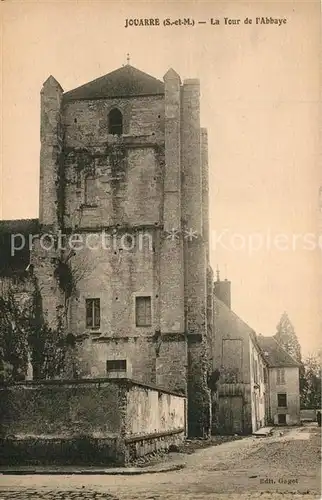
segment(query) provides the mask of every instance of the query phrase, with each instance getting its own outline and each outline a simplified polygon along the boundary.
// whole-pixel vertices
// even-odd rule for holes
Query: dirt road
[[[80,475],[50,476],[46,475],[36,476],[20,476],[2,475],[0,479],[0,500],[10,499],[17,500],[90,500],[94,499],[117,500],[198,500],[228,499],[293,500],[303,498],[308,500],[321,498],[320,443],[321,430],[314,423],[303,427],[275,430],[273,436],[265,438],[250,437],[201,450],[190,455],[183,456],[186,466],[183,470],[159,474],[146,474],[138,476],[98,476]]]

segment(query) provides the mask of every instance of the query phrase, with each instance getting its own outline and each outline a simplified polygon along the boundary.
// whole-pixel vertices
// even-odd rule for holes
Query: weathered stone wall
[[[39,216],[40,230],[38,235],[34,235],[31,252],[31,262],[37,282],[37,286],[40,291],[44,316],[50,327],[57,328],[63,316],[62,311],[64,301],[54,276],[56,260],[60,258],[60,252],[54,243],[57,239],[57,235],[62,226],[64,211],[64,157],[63,153],[64,143],[64,128],[62,110],[63,90],[58,82],[51,75],[45,82],[41,91],[41,126],[40,137],[41,141],[40,162],[40,183]]]
[[[61,253],[52,244],[57,233],[56,231],[48,231],[44,228],[41,234],[36,238],[34,238],[30,261],[32,268],[30,272],[32,273],[34,286],[37,288],[41,302],[40,306],[42,316],[51,328],[55,329],[59,328],[60,323],[65,330],[66,328],[66,318],[64,308],[65,303],[63,290],[59,287],[59,281],[55,272]]]
[[[165,159],[163,185],[163,225],[165,234],[160,243],[160,284],[161,292],[160,315],[160,328],[162,334],[175,333],[183,333],[185,329],[184,318],[184,271],[183,248],[182,222],[181,218],[182,210],[182,204],[181,195],[182,191],[181,180],[181,142],[180,133],[181,127],[180,78],[173,70],[169,70],[164,78],[165,84]]]
[[[124,118],[123,123],[123,130],[125,135],[140,136],[155,134],[162,134],[164,130],[164,98],[161,94],[160,96],[146,96],[112,99],[80,100],[64,102],[64,115],[65,137],[67,147],[93,147],[105,144],[108,138],[108,115],[111,109],[118,108],[122,113]]]
[[[209,244],[210,240],[209,229],[209,176],[208,153],[208,133],[206,128],[201,128],[200,134],[201,160],[202,187],[202,229],[203,239],[205,243],[206,253],[206,261],[209,265]]]
[[[176,335],[162,336],[151,335],[147,336],[122,337],[116,338],[112,336],[108,338],[91,336],[79,342],[77,349],[80,366],[80,377],[106,376],[106,360],[123,359],[127,360],[131,376],[135,379],[147,383],[154,383],[161,387],[165,387],[171,390],[186,395],[187,381],[187,343],[185,337],[180,338]]]
[[[188,354],[187,340],[185,335],[175,334],[169,334],[167,335],[162,335],[157,343],[156,372],[156,383],[162,387],[166,387],[182,394],[187,394]]]
[[[94,382],[90,384],[83,383],[73,384],[53,382],[49,384],[39,383],[22,384],[0,389],[1,397],[3,403],[1,411],[1,428],[2,436],[13,435],[22,438],[48,436],[60,438],[82,435],[108,437],[119,433],[121,429],[121,416],[119,409],[122,402],[123,393],[117,384],[111,381],[102,383]]]
[[[182,188],[182,210],[183,224],[185,229],[192,232],[192,236],[185,238],[184,245],[185,277],[185,296],[186,328],[188,339],[188,418],[190,435],[201,436],[208,435],[211,427],[211,400],[207,380],[209,365],[209,343],[207,337],[207,273],[208,263],[207,220],[203,221],[203,212],[206,218],[207,211],[203,205],[203,194],[206,208],[207,200],[207,189],[206,174],[207,170],[206,153],[207,149],[205,134],[201,134],[200,123],[200,85],[198,80],[185,80],[181,90],[181,117],[182,121],[181,134]]]
[[[125,438],[127,459],[139,457],[149,453],[163,449],[167,451],[172,444],[179,445],[185,438],[187,434],[186,403],[186,398],[177,395],[173,393],[165,392],[156,388],[133,385],[127,394],[127,408],[125,429],[126,434]]]
[[[64,125],[65,129],[64,158],[66,174],[65,207],[65,222],[67,226],[86,228],[117,226],[133,226],[160,223],[162,196],[162,149],[164,138],[164,104],[162,96],[148,97],[68,102],[64,107]],[[108,135],[108,112],[115,107],[119,108],[124,115],[123,135],[119,137]],[[86,199],[86,179],[88,175],[93,178],[91,200]]]
[[[171,81],[166,92],[166,106],[163,96],[110,100],[68,102],[64,108],[65,137],[66,193],[66,226],[72,225],[75,231],[88,230],[86,237],[90,243],[82,252],[78,251],[72,261],[73,269],[88,268],[77,287],[77,293],[72,301],[70,313],[70,331],[77,335],[90,334],[91,338],[79,346],[83,375],[96,373],[100,375],[106,374],[106,360],[116,357],[130,360],[133,376],[139,380],[161,383],[170,388],[179,387],[181,391],[186,391],[186,349],[181,340],[177,343],[162,340],[159,334],[184,334],[183,263],[182,236],[179,242],[168,239],[165,232],[181,226],[180,207],[180,88]],[[137,327],[135,323],[135,296],[151,295],[152,323],[150,327]],[[101,299],[101,329],[90,332],[85,328],[85,300],[92,297]],[[124,117],[124,134],[119,139],[108,134],[108,111],[114,107],[120,108]],[[86,206],[85,191],[85,172],[95,169],[97,206]],[[111,226],[115,232],[111,248],[94,250],[89,249],[97,239],[100,229]],[[128,251],[124,249],[126,235],[135,238],[135,248]],[[165,352],[167,357],[167,363],[160,362]],[[113,165],[113,153],[120,154]]]
[[[84,237],[85,247],[77,251],[75,256],[71,260],[73,272],[81,278],[77,285],[77,292],[71,307],[71,330],[76,334],[90,333],[94,336],[110,337],[136,337],[153,335],[159,324],[160,319],[158,315],[159,285],[155,277],[154,254],[153,248],[154,242],[154,232],[148,230],[143,233],[138,233],[134,235],[135,244],[133,250],[127,250],[123,245],[119,234],[115,240],[115,244],[108,248],[102,248],[100,240],[101,234],[87,233]],[[135,302],[136,296],[151,296],[152,325],[145,327],[136,327],[135,308]],[[86,328],[86,311],[85,302],[86,298],[99,298],[101,310],[101,324],[99,329],[93,330]],[[97,249],[91,250],[87,245],[97,245]],[[98,240],[93,237],[98,236]]]
[[[212,355],[214,343],[214,305],[213,282],[214,274],[212,268],[208,264],[207,273],[207,334],[209,346],[209,356],[212,360]]]
[[[118,360],[122,359],[127,361],[131,376],[137,380],[146,383],[156,383],[156,345],[153,337],[124,337],[116,338],[112,336],[109,338],[102,338],[90,336],[79,344],[77,349],[80,366],[80,376],[88,378],[93,377],[102,377],[106,376],[106,360]],[[168,385],[163,386],[168,387]]]
[[[165,156],[163,186],[163,227],[164,231],[159,240],[158,263],[158,278],[160,286],[160,302],[159,311],[160,317],[158,346],[156,364],[156,379],[157,383],[185,394],[187,390],[187,343],[185,333],[184,282],[184,270],[185,266],[183,250],[182,217],[182,186],[181,179],[182,175],[181,152],[181,95],[179,75],[174,70],[169,70],[164,77],[165,87],[164,109],[165,119]]]
[[[180,430],[185,430],[185,411],[184,398],[168,393],[164,393],[160,391],[138,386],[133,386],[127,394],[126,435],[135,435],[133,436],[152,434]]]
[[[160,230],[155,229],[141,233],[137,233],[133,250],[123,250],[119,237],[114,247],[105,250],[101,248],[93,251],[88,248],[78,251],[71,261],[75,273],[84,272],[83,276],[77,285],[77,294],[72,300],[70,318],[70,331],[78,337],[85,335],[91,337],[79,345],[79,354],[81,358],[82,372],[85,377],[94,372],[98,376],[104,376],[106,372],[106,359],[127,359],[131,362],[133,377],[144,382],[153,382],[172,389],[186,391],[186,367],[187,361],[186,340],[174,313],[172,317],[172,324],[168,325],[170,332],[161,332],[162,313],[160,304],[162,283],[168,279],[171,286],[171,275],[164,273],[161,281],[159,264],[160,254]],[[152,322],[150,326],[142,327],[136,326],[135,309],[135,300],[137,296],[151,296],[151,304]],[[101,325],[99,329],[86,329],[85,298],[99,298],[101,309]],[[171,297],[163,297],[163,305],[171,301]],[[88,237],[94,234],[88,233]]]
[[[190,335],[188,338],[188,435],[194,437],[209,437],[211,432],[212,412],[211,392],[208,387],[208,375],[210,371],[208,352],[208,343],[206,337],[201,338]]]
[[[0,392],[2,402],[0,419],[1,463],[20,462],[37,463],[38,459],[43,463],[111,463],[125,464],[129,459],[155,450],[167,448],[172,442],[183,439],[186,433],[185,406],[185,398],[153,387],[141,385],[129,380],[95,379],[75,381],[52,381],[45,383],[30,382],[1,387]]]
[[[70,231],[87,237],[87,242],[81,251],[77,248],[69,263],[77,283],[68,300],[55,279],[56,260],[65,256],[55,250],[45,253],[37,249],[33,258],[35,273],[42,293],[44,310],[51,325],[55,326],[60,310],[66,317],[66,331],[76,336],[82,376],[105,376],[107,359],[129,359],[133,376],[146,382],[151,381],[186,393],[188,384],[190,431],[197,435],[204,435],[210,426],[210,395],[207,383],[212,333],[211,271],[209,265],[208,173],[206,129],[200,129],[200,90],[198,80],[187,80],[182,86],[178,74],[171,70],[164,76],[165,96],[65,101],[59,85],[52,77],[45,83],[42,96],[42,140],[40,216],[43,229]],[[135,297],[139,295],[150,295],[152,303],[152,325],[139,329],[135,324]],[[85,298],[101,298],[101,325],[99,330],[89,331],[85,324]],[[123,114],[123,135],[119,137],[108,135],[108,112],[116,106]],[[135,238],[141,229],[149,238],[144,246],[127,251],[120,239],[125,234]],[[97,250],[92,247],[104,229],[117,232],[116,245],[107,250],[101,245]],[[179,234],[169,237],[173,230]],[[200,401],[194,398],[197,390]]]
[[[106,147],[97,147],[94,153],[89,147],[89,152],[75,152],[65,153],[66,177],[66,198],[65,225],[82,229],[116,226],[136,226],[155,225],[160,223],[162,195],[162,170],[158,159],[162,154],[161,147],[154,140],[150,141],[142,140],[133,145],[126,139],[121,139],[116,142],[112,137]],[[90,181],[90,199],[87,198],[86,177],[91,170]]]
[[[183,197],[182,201],[183,217],[188,229],[191,228],[199,234],[202,234],[202,177],[201,154],[200,104],[200,85],[199,80],[185,80],[181,90],[181,118],[182,122],[181,129],[181,156],[183,176]]]
[[[63,141],[64,130],[62,122],[62,100],[63,90],[57,81],[51,75],[45,82],[41,91],[41,126],[40,137],[41,141],[40,162],[40,182],[39,219],[40,224],[53,230],[57,230],[61,215],[62,203],[61,192],[62,185],[56,182],[61,173]]]

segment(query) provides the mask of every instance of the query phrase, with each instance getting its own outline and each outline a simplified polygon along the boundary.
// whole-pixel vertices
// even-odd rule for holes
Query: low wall
[[[186,416],[186,406],[185,399],[181,396],[142,386],[134,385],[127,395],[127,403],[126,422],[125,439],[128,456],[128,460],[162,449],[166,449],[173,444],[179,444],[185,438]]]
[[[155,389],[134,385],[128,393],[127,398],[126,429],[126,435],[137,436],[147,434],[161,433],[185,428],[185,409],[182,403],[182,396],[177,396],[173,394],[163,392]]]
[[[184,439],[186,431],[185,409],[186,401],[184,397],[156,387],[146,385],[127,379],[88,379],[73,381],[58,381],[26,382],[0,387],[1,408],[0,423],[0,460],[1,464],[14,463],[85,463],[124,464],[132,459],[156,450],[168,448],[172,444]]]
[[[15,385],[0,389],[1,405],[1,433],[18,436],[31,437],[39,436],[61,438],[65,439],[79,435],[90,435],[99,437],[116,436],[121,432],[121,417],[120,410],[123,396],[121,387],[116,383],[111,382],[107,383],[58,383],[53,383],[32,383]]]
[[[300,420],[304,422],[307,421],[315,422],[317,419],[317,413],[316,409],[301,409],[300,412]]]

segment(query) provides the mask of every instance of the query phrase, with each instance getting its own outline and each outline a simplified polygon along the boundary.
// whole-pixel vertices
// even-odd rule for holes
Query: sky
[[[210,256],[213,269],[219,267],[222,277],[232,281],[232,309],[258,333],[273,335],[282,312],[287,311],[301,344],[304,356],[320,346],[322,273],[319,233],[322,226],[318,195],[321,184],[320,97],[320,2],[312,2],[196,2],[32,1],[3,0],[0,5],[2,36],[1,78],[2,136],[0,190],[0,219],[38,218],[40,127],[40,89],[49,75],[53,75],[67,91],[124,65],[129,52],[131,65],[160,79],[171,66],[183,79],[199,77],[201,85],[201,124],[208,129],[210,182]],[[125,27],[126,18],[160,19],[160,26]],[[187,18],[195,21],[195,26],[162,26],[165,18],[173,20]],[[255,24],[257,18],[287,19],[280,24]],[[239,23],[225,24],[225,19],[240,19]],[[211,24],[211,19],[219,19],[220,25]],[[244,23],[245,18],[252,19],[252,24]]]

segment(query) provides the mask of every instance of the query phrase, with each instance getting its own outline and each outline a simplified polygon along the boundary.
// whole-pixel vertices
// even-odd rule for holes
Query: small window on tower
[[[136,326],[151,326],[151,297],[149,296],[145,296],[141,297],[136,297]]]
[[[96,206],[98,198],[97,197],[97,186],[95,177],[87,176],[85,180],[85,205],[90,206]]]
[[[96,329],[100,327],[100,299],[96,298],[92,298],[90,299],[86,299],[86,327],[89,328]]]
[[[126,360],[107,360],[106,363],[106,368],[107,372],[126,372],[127,366]]]
[[[117,109],[115,108],[110,111],[109,116],[109,134],[118,135],[122,135],[123,131],[123,120],[122,113]]]

